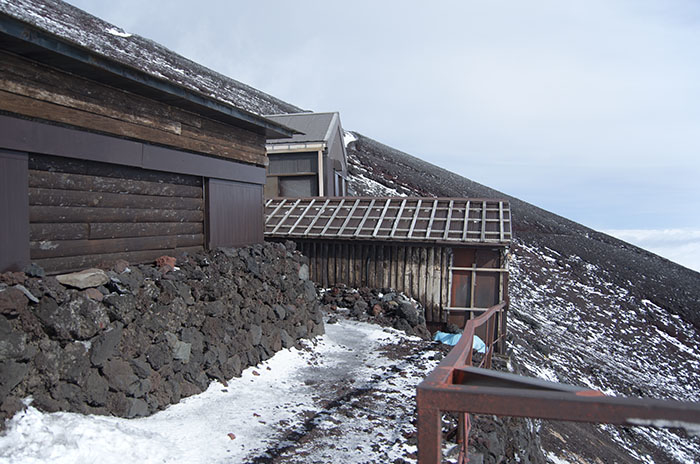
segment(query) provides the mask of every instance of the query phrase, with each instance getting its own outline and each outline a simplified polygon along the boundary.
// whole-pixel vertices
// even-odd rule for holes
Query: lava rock
[[[92,287],[97,287],[105,284],[111,280],[102,269],[90,268],[79,272],[59,275],[55,277],[62,285],[73,287],[80,289],[84,289]]]

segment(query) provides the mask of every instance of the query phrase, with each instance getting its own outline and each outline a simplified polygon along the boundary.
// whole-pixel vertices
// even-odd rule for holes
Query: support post
[[[420,390],[418,393],[418,464],[436,464],[442,461],[441,441],[442,435],[441,413],[439,409],[427,407],[421,407],[420,394]]]

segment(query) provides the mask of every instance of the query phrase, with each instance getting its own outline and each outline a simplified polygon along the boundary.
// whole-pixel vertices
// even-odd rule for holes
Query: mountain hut
[[[263,188],[266,177],[265,139],[289,137],[296,131],[240,108],[241,84],[188,60],[151,41],[127,33],[66,3],[19,0],[0,3],[0,238],[0,272],[22,269],[32,260],[51,273],[82,269],[121,258],[133,263],[152,261],[157,256],[219,246],[238,246],[263,241]]]
[[[508,299],[508,279],[507,250],[512,237],[509,203],[501,200],[460,198],[370,197],[316,198],[275,198],[266,200],[265,239],[270,240],[293,240],[303,254],[309,257],[311,279],[325,287],[340,283],[353,287],[391,288],[403,292],[419,301],[425,307],[426,319],[433,329],[450,322],[463,326],[467,321],[490,307]],[[504,335],[507,327],[505,309],[499,320],[499,332]]]

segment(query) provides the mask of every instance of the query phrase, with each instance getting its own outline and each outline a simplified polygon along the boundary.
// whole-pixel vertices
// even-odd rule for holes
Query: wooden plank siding
[[[0,52],[0,59],[3,63],[0,73],[0,110],[6,112],[133,139],[263,166],[267,165],[265,150],[265,136],[216,121],[178,108],[29,61],[12,54]]]
[[[365,287],[391,289],[402,292],[415,299],[424,306],[426,321],[434,325],[449,322],[463,325],[468,319],[478,316],[485,308],[481,307],[448,309],[451,302],[451,290],[450,270],[453,266],[454,247],[445,245],[415,244],[357,241],[340,241],[311,239],[303,240],[295,239],[298,249],[309,258],[311,279],[325,287],[341,284],[356,288]],[[463,247],[459,250],[468,250],[467,256],[476,257],[470,266],[477,277],[477,289],[476,302],[487,307],[508,299],[508,274],[501,269],[505,262],[505,249],[489,249],[481,247]],[[503,331],[506,327],[505,316],[499,316],[498,324]]]
[[[28,178],[30,258],[50,273],[54,273],[81,269],[92,266],[107,265],[120,258],[133,263],[148,262],[163,254],[176,255],[184,251],[202,250],[204,243],[204,202],[202,178],[158,172],[96,162],[77,161],[64,158],[30,154],[29,159],[29,171]]]

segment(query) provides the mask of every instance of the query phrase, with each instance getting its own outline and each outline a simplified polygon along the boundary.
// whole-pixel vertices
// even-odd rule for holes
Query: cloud
[[[700,272],[700,230],[676,229],[651,230],[647,229],[639,229],[619,230],[603,230],[602,232],[608,234],[652,252],[691,269]]]
[[[700,2],[689,0],[589,0],[521,2],[500,0],[427,2],[407,0],[401,3],[359,0],[350,4],[307,0],[251,2],[160,0],[114,0],[110,2],[70,0],[126,29],[153,39],[209,67],[301,107],[319,111],[340,111],[344,126],[453,171],[586,224],[604,228],[663,227],[700,228],[695,199],[700,196],[700,50]]]

